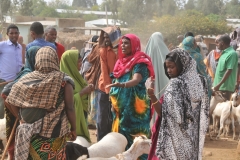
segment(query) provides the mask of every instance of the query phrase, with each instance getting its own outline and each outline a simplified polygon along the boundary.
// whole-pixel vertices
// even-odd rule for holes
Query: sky
[[[98,5],[102,3],[103,0],[97,0]],[[47,2],[53,1],[51,0],[43,0]],[[72,2],[72,0],[68,0],[70,1],[71,4]]]

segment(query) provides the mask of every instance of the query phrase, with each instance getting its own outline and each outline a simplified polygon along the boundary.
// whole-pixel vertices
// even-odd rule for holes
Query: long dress
[[[118,82],[122,83],[131,80],[134,74],[138,73],[142,75],[142,79],[139,84],[133,87],[129,88],[125,88],[113,87],[110,91],[110,96],[114,110],[113,115],[114,115],[113,119],[113,123],[112,132],[118,132],[122,134],[127,138],[128,142],[127,147],[126,145],[126,150],[132,145],[134,137],[131,135],[145,135],[150,138],[150,115],[149,100],[146,94],[145,82],[149,76],[149,72],[145,64],[141,63],[137,64],[133,67],[133,70],[127,73],[121,77],[113,80],[113,83]],[[147,155],[140,156],[140,160],[147,159]]]

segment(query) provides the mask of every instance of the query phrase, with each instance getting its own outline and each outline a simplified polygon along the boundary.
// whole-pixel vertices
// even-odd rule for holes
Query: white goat
[[[88,150],[89,156],[90,158],[97,157],[105,157],[105,158],[114,156],[125,151],[125,148],[127,144],[127,139],[122,134],[115,132],[110,132],[105,136],[98,142],[94,144],[87,148]],[[77,140],[73,142],[75,143],[83,146],[83,141],[81,140]]]
[[[5,117],[2,119],[0,119],[0,140],[2,140],[3,147],[5,148],[7,142],[6,135],[6,118]]]
[[[151,140],[149,139],[145,136],[140,136],[135,138],[133,143],[131,147],[126,151],[122,153],[116,155],[116,156],[108,158],[97,157],[95,158],[89,158],[86,160],[135,160],[140,156],[143,154],[148,154],[150,150],[151,144]],[[82,156],[77,160],[82,160],[86,159],[86,156]]]
[[[78,144],[84,147],[90,147],[91,144],[83,137],[79,136],[77,136],[76,140],[72,142]]]
[[[217,104],[225,101],[225,100],[221,95],[221,94],[217,92],[216,91],[215,96],[212,96],[210,102],[209,116],[212,117],[213,112],[215,109]],[[210,128],[211,124],[210,126],[210,117],[209,119],[209,134],[211,139],[213,139],[212,136],[213,134],[211,132],[212,129],[215,131],[214,129],[216,128]],[[215,125],[219,122],[217,121],[219,118],[218,116],[215,120]]]
[[[229,121],[227,124],[227,119],[231,119],[233,130],[233,139],[235,138],[235,134],[234,117],[232,111],[232,101],[225,101],[227,102],[218,103],[212,114],[213,122],[213,128],[216,134],[217,123],[216,122],[217,118],[221,117],[220,118],[220,128],[218,132],[218,134],[216,138],[217,140],[220,136],[220,135],[222,132],[224,128],[224,125],[229,125]],[[227,131],[228,133],[228,130]]]
[[[237,120],[238,121],[238,125],[240,125],[240,96],[236,93],[235,92],[232,96],[233,102],[233,106],[232,111],[234,116]],[[240,139],[240,132],[239,135],[238,139]]]
[[[240,107],[236,107],[240,105],[240,99],[237,93],[233,93],[232,98],[233,101],[229,101],[220,103],[219,102],[213,112],[212,116],[213,118],[213,127],[216,132],[216,128],[217,122],[216,124],[217,117],[220,117],[220,128],[218,134],[216,138],[218,139],[224,128],[224,124],[225,125],[229,126],[230,123],[232,123],[233,134],[233,138],[234,140],[236,136],[235,133],[235,129],[234,120],[236,117],[240,125]],[[227,132],[228,134],[229,127],[226,127]]]

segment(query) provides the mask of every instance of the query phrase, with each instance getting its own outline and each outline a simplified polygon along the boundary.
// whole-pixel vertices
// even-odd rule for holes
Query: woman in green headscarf
[[[206,65],[204,63],[203,58],[197,47],[196,41],[195,41],[194,37],[190,36],[189,36],[185,38],[182,43],[183,46],[182,46],[184,50],[188,52],[193,59],[197,62],[197,69],[198,73],[206,78],[208,83],[208,95],[210,99],[211,93],[211,83],[212,85],[210,77],[207,75],[206,70]]]
[[[63,53],[60,63],[60,70],[65,73],[69,75],[74,81],[75,85],[74,94],[74,102],[76,117],[76,128],[77,136],[81,136],[83,137],[90,142],[91,142],[87,124],[87,119],[86,121],[88,110],[88,94],[90,94],[93,89],[94,89],[92,84],[87,85],[86,81],[83,78],[80,74],[79,71],[81,67],[82,63],[82,59],[78,51],[79,50],[68,50]]]

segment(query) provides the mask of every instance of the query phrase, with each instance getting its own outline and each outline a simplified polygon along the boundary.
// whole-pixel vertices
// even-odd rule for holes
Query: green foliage
[[[226,4],[226,12],[227,16],[231,17],[232,18],[240,18],[240,2],[237,0],[232,0]]]
[[[215,21],[204,15],[200,13],[198,15],[195,10],[196,14],[192,15],[188,13],[171,16],[169,15],[160,17],[154,17],[154,22],[148,22],[150,21],[142,22],[138,21],[134,27],[133,26],[132,31],[138,35],[140,35],[143,37],[148,37],[154,32],[161,32],[164,36],[166,38],[171,42],[176,44],[177,42],[176,38],[178,35],[182,35],[188,31],[192,32],[196,35],[200,34],[203,35],[216,35],[230,32],[231,30],[227,25],[227,23],[223,20],[221,20]]]
[[[31,7],[32,13],[32,15],[37,16],[41,14],[41,12],[47,8],[48,8],[46,2],[42,0],[32,0],[32,2],[33,2]]]
[[[5,15],[6,15],[10,7],[11,3],[11,1],[9,0],[2,0],[0,1],[1,5],[0,4],[1,8],[0,7],[1,11],[0,13],[2,13],[2,15],[0,15],[0,16]]]
[[[39,15],[41,17],[59,17],[59,14],[56,12],[54,8],[49,7],[45,7],[41,12]]]
[[[90,8],[95,5],[97,5],[97,4],[96,0],[73,0],[72,5],[73,6],[77,7]]]
[[[184,8],[188,10],[192,10],[195,9],[196,4],[195,0],[187,0],[189,1],[185,4]]]
[[[24,16],[32,16],[33,14],[32,13],[33,9],[31,7],[33,4],[32,0],[23,0],[18,2],[20,3],[19,13]]]
[[[92,6],[91,10],[94,11],[99,11],[99,6],[97,5],[93,5],[95,6]]]
[[[206,16],[208,19],[214,22],[224,21],[224,17],[223,17],[219,15],[214,14],[210,14]]]

